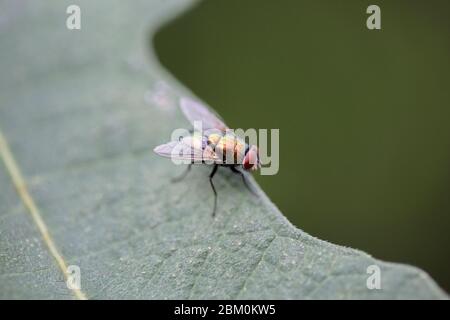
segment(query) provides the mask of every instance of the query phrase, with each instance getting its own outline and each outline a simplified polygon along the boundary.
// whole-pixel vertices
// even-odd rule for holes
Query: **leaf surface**
[[[423,272],[413,267],[382,262],[362,252],[334,245],[317,239],[292,226],[256,185],[258,197],[251,196],[238,177],[221,169],[214,179],[220,196],[216,219],[211,218],[213,199],[207,176],[211,168],[197,166],[184,182],[174,184],[169,181],[184,169],[152,153],[153,146],[169,141],[173,128],[190,128],[177,106],[178,98],[193,95],[162,69],[148,45],[149,38],[161,25],[192,5],[190,1],[77,1],[81,8],[82,30],[68,30],[65,25],[67,1],[6,1],[0,7],[0,148],[4,164],[0,168],[0,298],[175,299],[191,299],[267,298],[271,299],[342,298],[447,298],[446,294]],[[81,289],[78,293],[67,288],[64,266],[77,265],[81,270]],[[369,290],[366,284],[368,267],[375,264],[381,268],[381,290]],[[47,239],[40,221],[50,235]]]

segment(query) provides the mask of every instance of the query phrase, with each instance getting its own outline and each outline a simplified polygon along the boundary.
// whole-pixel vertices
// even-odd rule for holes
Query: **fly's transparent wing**
[[[179,141],[174,141],[161,145],[157,146],[154,150],[154,152],[161,156],[175,160],[180,160],[187,163],[194,163],[200,164],[204,163],[209,164],[215,163],[219,164],[223,162],[210,147],[204,144],[195,137],[189,136],[183,138]]]
[[[199,102],[193,100],[189,98],[180,98],[180,107],[186,117],[193,125],[195,121],[201,121],[204,130],[209,129],[217,129],[223,132],[227,130],[227,127],[223,121],[216,115],[205,106]]]

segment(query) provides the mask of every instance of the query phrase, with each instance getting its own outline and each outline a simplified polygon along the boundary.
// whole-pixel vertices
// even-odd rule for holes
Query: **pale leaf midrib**
[[[66,280],[68,279],[67,270],[67,265],[64,259],[58,250],[39,211],[39,210],[27,188],[25,180],[13,155],[9,147],[5,137],[0,128],[0,155],[11,178],[13,184],[20,198],[30,214],[34,223],[35,223],[52,257],[55,259],[58,266],[62,272]],[[74,289],[73,292],[76,298],[83,300],[87,299],[86,295],[79,289]]]

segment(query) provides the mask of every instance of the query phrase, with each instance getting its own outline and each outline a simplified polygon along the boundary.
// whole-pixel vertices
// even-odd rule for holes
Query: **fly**
[[[214,205],[212,215],[215,216],[217,204],[217,192],[213,182],[213,178],[219,167],[228,167],[234,173],[240,175],[245,186],[254,194],[246,178],[246,171],[253,171],[259,169],[261,165],[257,146],[248,144],[241,138],[235,135],[224,123],[219,117],[214,114],[204,105],[188,98],[182,98],[180,101],[180,108],[188,120],[193,124],[197,122],[201,122],[203,128],[202,132],[193,131],[191,135],[180,137],[179,141],[174,141],[157,146],[153,151],[161,156],[173,159],[182,160],[188,162],[188,166],[184,173],[172,181],[181,181],[190,171],[192,164],[199,164],[210,165],[213,167],[209,177],[209,181],[214,194]],[[182,154],[177,151],[183,150]]]

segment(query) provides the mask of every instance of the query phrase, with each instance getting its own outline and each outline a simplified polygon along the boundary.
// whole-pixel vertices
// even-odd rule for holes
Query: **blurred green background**
[[[416,265],[430,273],[445,290],[450,290],[449,261],[450,177],[450,1],[328,1],[210,0],[202,2],[188,13],[161,30],[154,40],[159,58],[172,73],[221,114],[231,128],[280,128],[280,172],[274,176],[255,176],[262,187],[292,223],[309,233],[327,241],[364,250],[377,258]],[[366,7],[374,2],[381,7],[382,30],[367,30],[366,25]]]

